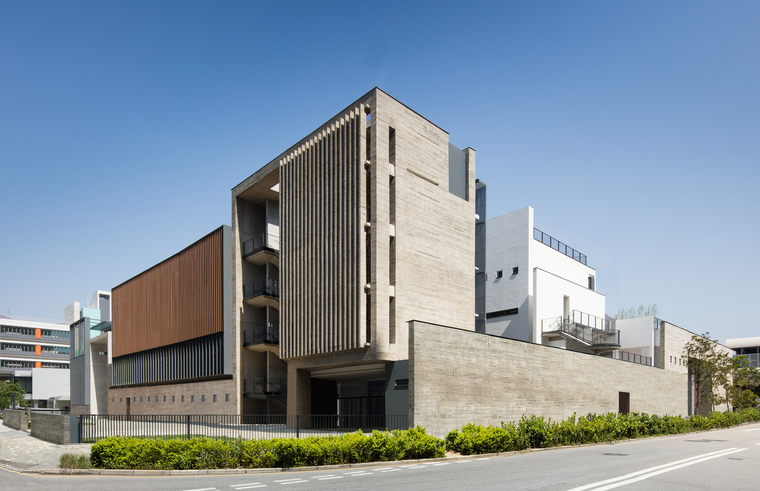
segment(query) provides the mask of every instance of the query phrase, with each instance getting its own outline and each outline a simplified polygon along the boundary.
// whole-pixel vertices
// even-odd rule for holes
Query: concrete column
[[[293,363],[289,363],[287,368],[288,372],[287,380],[287,412],[289,416],[302,415],[311,414],[311,376],[308,370],[296,368]]]

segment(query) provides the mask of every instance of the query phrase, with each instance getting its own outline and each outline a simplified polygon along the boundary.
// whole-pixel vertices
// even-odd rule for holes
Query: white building
[[[751,366],[756,367],[760,367],[760,337],[747,337],[743,338],[726,339],[726,346],[734,350],[736,355],[742,355],[747,357]]]
[[[534,227],[534,209],[527,207],[486,221],[486,333],[508,338],[592,353],[601,353],[615,349],[620,342],[612,320],[607,318],[605,312],[605,297],[596,291],[596,271],[588,266],[586,256]]]
[[[62,401],[68,400],[69,394],[69,327],[62,324],[15,319],[0,315],[0,380],[14,379],[26,392],[26,399],[36,408],[45,408],[49,398],[54,397]]]

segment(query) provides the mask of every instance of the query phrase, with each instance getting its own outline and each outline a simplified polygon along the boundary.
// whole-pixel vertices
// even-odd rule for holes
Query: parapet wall
[[[5,409],[3,412],[3,423],[4,425],[17,430],[27,430],[27,426],[28,418],[26,410],[15,410]]]
[[[70,416],[67,414],[48,414],[36,412],[32,412],[31,417],[31,436],[42,440],[61,445],[65,445],[70,443]]]
[[[586,354],[416,321],[410,324],[409,356],[410,394],[410,425],[421,425],[431,434],[442,437],[449,431],[468,423],[491,425],[518,420],[524,415],[534,414],[560,420],[574,414],[618,412],[620,392],[629,393],[630,411],[662,415],[686,415],[688,411],[687,375],[642,365]]]

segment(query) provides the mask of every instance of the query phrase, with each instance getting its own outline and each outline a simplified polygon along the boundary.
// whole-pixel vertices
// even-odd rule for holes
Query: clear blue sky
[[[0,3],[0,314],[62,320],[64,306],[99,289],[109,289],[169,256],[230,219],[230,189],[374,86],[378,86],[449,132],[452,144],[477,149],[477,176],[489,185],[488,215],[492,217],[529,205],[536,209],[536,226],[589,256],[610,315],[623,306],[657,303],[661,317],[692,331],[720,338],[760,335],[756,313],[759,268],[760,166],[760,5],[756,2],[641,1],[591,2],[274,2],[4,1]]]

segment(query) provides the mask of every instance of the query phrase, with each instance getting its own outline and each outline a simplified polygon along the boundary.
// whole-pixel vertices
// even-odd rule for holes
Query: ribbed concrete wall
[[[630,396],[630,411],[662,415],[687,415],[687,375],[656,368],[580,353],[451,328],[412,321],[410,328],[409,358],[410,362],[410,424],[421,425],[434,435],[440,436],[467,423],[499,425],[501,421],[517,421],[523,415],[535,414],[560,420],[574,414],[618,412],[619,392],[628,392]]]
[[[348,110],[282,158],[280,165],[281,261],[281,351],[283,358],[298,357],[363,347],[366,339],[361,298],[363,277],[363,210],[361,142],[364,129],[363,110],[358,106]]]

